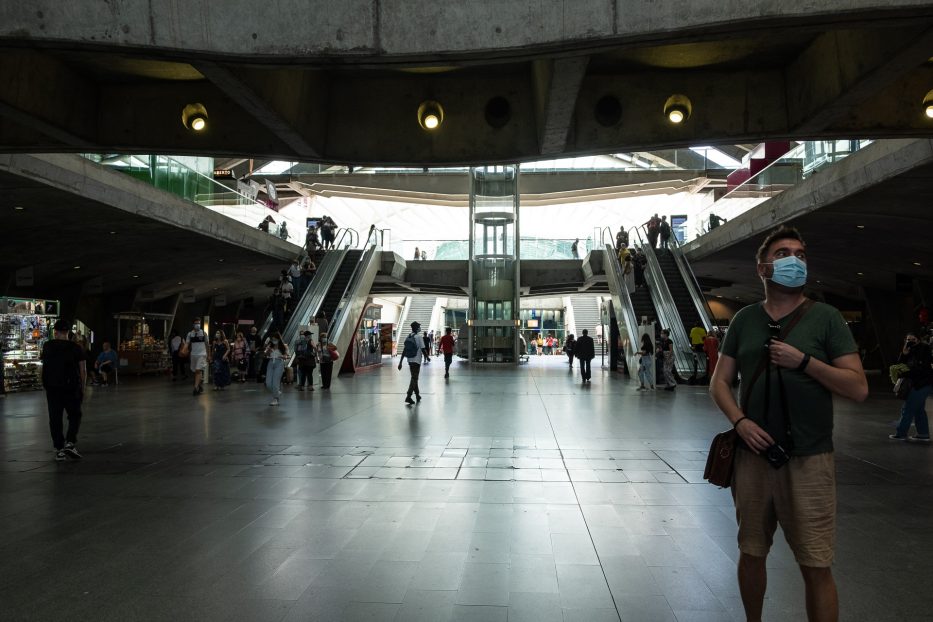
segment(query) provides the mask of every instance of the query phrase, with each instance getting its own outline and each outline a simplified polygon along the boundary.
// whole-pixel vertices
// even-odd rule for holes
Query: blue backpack
[[[405,340],[404,343],[402,355],[405,358],[411,358],[416,356],[418,352],[417,344],[415,340],[414,334],[410,334]]]

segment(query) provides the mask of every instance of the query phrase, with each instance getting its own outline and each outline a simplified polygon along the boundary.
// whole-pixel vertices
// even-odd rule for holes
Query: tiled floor
[[[681,387],[674,393],[640,394],[623,377],[600,370],[584,388],[558,358],[534,357],[526,367],[481,369],[457,365],[447,383],[438,361],[424,367],[422,403],[412,408],[401,403],[408,375],[391,367],[338,379],[330,392],[298,393],[289,389],[277,409],[255,383],[192,397],[188,387],[161,379],[129,380],[119,387],[93,391],[87,402],[80,446],[87,456],[83,463],[52,463],[42,394],[14,395],[0,401],[0,620],[231,620],[258,621],[357,620],[710,621],[743,619],[735,578],[735,523],[730,495],[700,481],[709,437],[725,426],[702,387]],[[840,487],[836,575],[842,600],[842,620],[932,620],[933,596],[927,586],[933,573],[933,447],[889,443],[886,438],[900,402],[881,396],[861,405],[837,404],[837,457]],[[770,561],[766,620],[804,620],[802,584],[790,553],[779,536]]]

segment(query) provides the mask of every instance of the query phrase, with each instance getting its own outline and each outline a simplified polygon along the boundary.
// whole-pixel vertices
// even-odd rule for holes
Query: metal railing
[[[381,263],[381,247],[372,244],[362,255],[354,270],[353,274],[341,297],[332,319],[329,340],[336,345],[341,354],[347,352],[359,319],[364,311],[372,283]]]
[[[630,369],[633,369],[635,352],[638,345],[638,325],[630,293],[625,281],[624,270],[619,261],[613,245],[606,243],[604,251],[605,270],[616,317],[622,339],[625,355],[628,359]]]
[[[675,366],[678,372],[684,375],[693,373],[694,363],[694,357],[689,338],[665,278],[659,261],[653,247],[648,242],[647,230],[642,226],[634,228],[642,249],[646,256],[648,264],[645,270],[645,277],[662,329],[668,330],[673,343]]]
[[[348,248],[328,252],[325,256],[317,270],[314,278],[302,296],[291,315],[282,333],[283,340],[287,343],[293,343],[297,336],[299,328],[307,323],[317,315],[324,300],[348,252]]]
[[[712,312],[695,275],[682,251],[681,244],[677,238],[672,235],[671,238],[670,251],[683,281],[690,296],[704,329],[709,333],[713,327],[712,318]]]

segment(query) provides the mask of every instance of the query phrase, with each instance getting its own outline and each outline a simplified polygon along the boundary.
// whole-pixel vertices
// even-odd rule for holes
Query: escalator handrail
[[[694,366],[694,358],[688,334],[684,326],[675,302],[668,286],[656,254],[648,241],[647,230],[643,225],[635,228],[642,249],[646,256],[648,263],[645,276],[658,319],[662,324],[662,329],[667,329],[674,344],[674,350],[675,366],[680,373],[692,373]]]
[[[676,237],[672,235],[671,240],[673,244],[670,250],[680,273],[682,277],[705,330],[709,332],[713,329],[712,318],[713,314],[705,297],[694,272],[690,267],[679,242]]]
[[[300,326],[316,316],[343,262],[348,250],[340,250],[328,251],[317,270],[314,278],[302,296],[283,330],[282,338],[286,344],[293,344],[297,337],[297,332]]]
[[[336,343],[335,339],[343,329],[343,325],[347,320],[346,315],[344,312],[359,285],[366,267],[373,258],[381,252],[381,247],[374,244],[362,253],[354,269],[352,276],[343,292],[331,320],[331,329],[328,337],[330,342]]]
[[[629,342],[629,351],[625,353],[631,357],[634,353],[634,349],[638,342],[638,325],[630,293],[626,287],[623,269],[619,262],[613,244],[605,244],[605,251],[606,273],[611,296],[619,298],[615,311],[617,320],[621,318],[625,324]]]
[[[348,227],[338,229],[335,235],[334,248],[339,249],[344,242],[344,238],[347,238],[345,247],[349,248],[356,248],[359,243],[359,234],[355,229]]]

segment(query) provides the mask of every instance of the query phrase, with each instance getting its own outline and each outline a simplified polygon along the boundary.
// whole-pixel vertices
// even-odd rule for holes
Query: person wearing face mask
[[[266,373],[266,386],[272,394],[273,398],[269,405],[275,406],[279,406],[279,399],[282,393],[281,386],[285,368],[285,362],[288,357],[288,346],[283,342],[280,332],[274,332],[271,337],[265,351],[265,354],[268,360],[268,365]]]
[[[194,382],[193,395],[198,395],[203,392],[203,387],[204,373],[207,368],[207,342],[206,333],[202,330],[200,318],[196,318],[193,324],[193,329],[187,335],[185,339],[190,355],[190,367],[194,375]]]
[[[929,422],[925,407],[926,401],[933,390],[933,358],[930,346],[920,341],[914,332],[906,334],[905,343],[896,363],[907,366],[906,378],[910,381],[910,388],[901,410],[901,418],[895,433],[888,436],[891,440],[930,443]],[[911,424],[916,425],[916,435],[907,437]]]
[[[710,385],[711,396],[740,436],[731,485],[738,525],[738,582],[747,620],[761,620],[767,582],[766,561],[776,528],[779,524],[800,568],[804,581],[808,620],[838,620],[838,598],[831,570],[834,555],[836,495],[833,443],[833,396],[862,401],[868,397],[868,387],[855,341],[840,311],[829,305],[808,300],[803,293],[808,271],[807,247],[797,229],[783,227],[768,235],[757,252],[757,272],[764,286],[765,302],[746,307],[736,314],[725,337]],[[743,381],[738,401],[731,386],[739,373]]]

